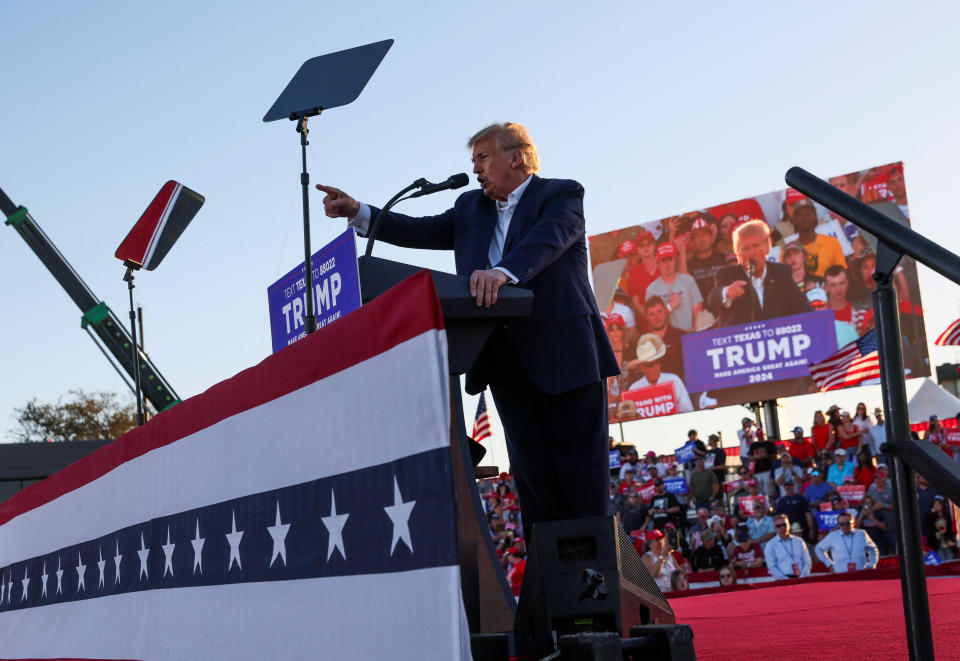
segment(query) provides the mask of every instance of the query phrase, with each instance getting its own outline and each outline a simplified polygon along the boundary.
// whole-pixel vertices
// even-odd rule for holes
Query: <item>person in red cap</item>
[[[657,250],[657,258],[661,273],[660,277],[651,283],[647,289],[647,297],[659,296],[670,312],[670,325],[685,332],[689,332],[695,329],[697,317],[703,308],[703,298],[696,282],[692,276],[677,271],[677,251],[674,243],[663,243]]]
[[[653,235],[645,229],[641,229],[633,242],[638,259],[634,266],[630,267],[628,258],[628,265],[624,271],[624,275],[621,279],[621,286],[631,298],[637,310],[641,309],[646,298],[646,288],[661,275],[656,257],[656,241]]]
[[[519,596],[524,575],[526,562],[524,553],[516,547],[510,547],[507,552],[507,560],[509,565],[507,569],[506,576],[514,596]]]
[[[672,550],[666,542],[664,533],[657,529],[653,529],[647,533],[647,541],[650,549],[642,555],[642,561],[660,589],[665,592],[671,590],[670,577],[678,568],[672,556]]]

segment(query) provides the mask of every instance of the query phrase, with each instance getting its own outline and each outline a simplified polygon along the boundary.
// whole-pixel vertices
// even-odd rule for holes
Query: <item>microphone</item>
[[[427,195],[444,190],[460,188],[468,184],[469,180],[468,176],[464,173],[460,173],[451,176],[441,183],[434,184],[421,179],[417,182],[424,181],[419,190],[408,197],[412,198]]]
[[[757,268],[757,265],[755,259],[751,258],[748,264],[748,272],[750,277],[753,278]]]

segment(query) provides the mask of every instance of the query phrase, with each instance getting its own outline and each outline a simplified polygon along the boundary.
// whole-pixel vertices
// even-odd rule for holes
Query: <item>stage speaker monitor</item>
[[[673,611],[644,565],[639,555],[621,526],[613,516],[535,523],[528,547],[527,563],[515,621],[515,637],[518,656],[541,658],[555,651],[560,636],[580,633],[613,632],[627,639],[633,626],[676,624]]]

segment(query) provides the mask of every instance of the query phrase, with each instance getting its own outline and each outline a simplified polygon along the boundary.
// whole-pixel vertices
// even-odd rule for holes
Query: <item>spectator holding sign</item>
[[[790,532],[790,522],[788,516],[780,514],[774,518],[774,526],[776,530],[777,537],[767,542],[764,548],[764,553],[768,571],[775,580],[808,576],[812,567],[808,548],[800,537],[793,536]]]
[[[697,456],[694,461],[694,468],[688,480],[688,490],[692,497],[699,514],[700,508],[706,513],[709,506],[709,502],[719,494],[720,490],[720,484],[714,472],[705,468],[705,458],[702,456]]]
[[[666,353],[666,348],[664,343],[657,335],[649,333],[641,336],[637,346],[637,357],[643,377],[631,385],[629,389],[634,390],[661,383],[672,383],[676,400],[677,412],[682,413],[693,411],[693,406],[688,393],[683,382],[677,375],[662,371],[662,361]]]
[[[853,520],[850,514],[843,511],[838,517],[838,528],[832,531],[816,545],[815,552],[818,559],[826,565],[832,573],[843,573],[867,568],[871,569],[875,568],[879,554],[876,546],[863,529],[853,529]]]

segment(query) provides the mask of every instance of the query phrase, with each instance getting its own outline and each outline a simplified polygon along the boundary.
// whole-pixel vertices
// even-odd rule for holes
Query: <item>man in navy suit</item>
[[[572,180],[540,178],[538,153],[525,127],[507,122],[486,127],[468,141],[480,189],[461,194],[452,208],[436,216],[416,218],[390,212],[384,214],[377,237],[403,247],[454,250],[457,274],[470,277],[470,291],[478,306],[492,306],[502,285],[516,284],[534,291],[533,310],[528,318],[512,320],[496,329],[467,376],[466,390],[475,395],[489,384],[506,434],[509,454],[527,534],[536,522],[607,514],[609,478],[606,377],[620,373],[588,281],[582,185]],[[363,234],[380,209],[360,203],[336,188],[317,185],[324,193],[325,215],[346,218]]]
[[[793,280],[791,268],[785,264],[766,261],[770,248],[770,229],[764,221],[752,220],[738,227],[733,234],[734,250],[739,264],[722,267],[717,274],[717,285],[712,289],[708,298],[708,307],[720,319],[720,326],[732,326],[810,311],[811,307],[806,297]]]

